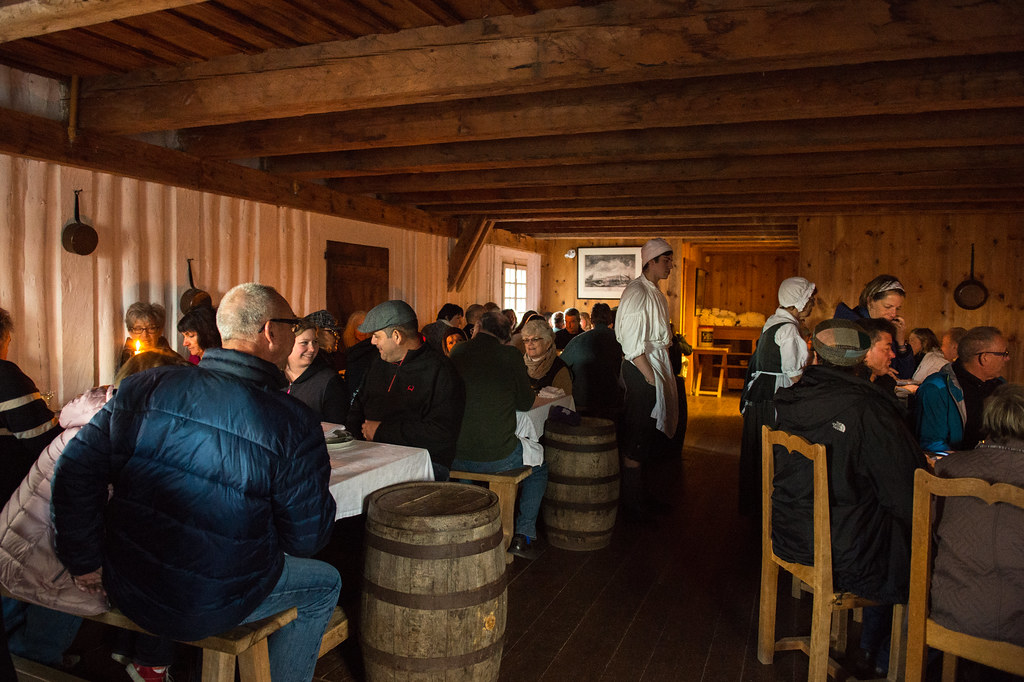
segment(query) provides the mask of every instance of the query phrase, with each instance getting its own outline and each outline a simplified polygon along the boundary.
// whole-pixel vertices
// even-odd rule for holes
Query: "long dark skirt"
[[[769,400],[749,403],[743,415],[743,430],[739,466],[738,489],[738,507],[741,515],[755,517],[760,517],[762,507],[761,480],[762,475],[761,430],[762,424],[774,428],[777,424],[773,402]]]

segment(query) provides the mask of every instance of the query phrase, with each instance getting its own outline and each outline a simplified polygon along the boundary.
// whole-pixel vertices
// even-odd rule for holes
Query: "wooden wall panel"
[[[569,260],[563,256],[570,249],[598,246],[642,246],[648,239],[636,239],[552,240],[541,243],[544,255],[542,296],[541,307],[550,311],[563,310],[569,307],[575,307],[588,312],[596,302],[604,302],[615,308],[618,300],[581,299],[577,298],[577,276],[578,256]],[[667,239],[673,247],[675,267],[667,282],[661,286],[668,299],[672,321],[679,330],[681,321],[685,323],[685,331],[692,340],[693,294],[693,263],[697,256],[697,250],[690,244],[677,239]],[[692,265],[687,268],[687,260]]]
[[[391,254],[390,297],[407,299],[423,320],[432,320],[448,297],[443,276],[452,239],[368,224],[8,156],[0,154],[0,305],[11,312],[17,324],[9,356],[45,391],[52,391],[58,406],[87,388],[112,380],[116,353],[125,337],[123,313],[131,301],[146,300],[162,303],[169,313],[165,333],[174,348],[182,350],[175,326],[179,318],[178,301],[187,284],[186,258],[192,257],[195,283],[218,301],[231,286],[246,281],[261,281],[277,287],[300,315],[324,307],[326,293],[325,242],[344,241],[388,248]],[[71,255],[60,247],[60,233],[73,216],[73,189],[82,189],[82,219],[96,228],[100,245],[91,256]],[[467,299],[477,300],[478,291],[466,291]],[[486,277],[476,277],[481,288],[487,287]]]
[[[736,313],[755,312],[769,316],[776,310],[778,287],[782,280],[797,274],[798,251],[741,252],[733,250],[725,251],[703,248],[701,252],[700,267],[708,271],[707,299],[706,307],[726,309]]]
[[[888,273],[900,278],[908,293],[903,313],[909,327],[929,327],[938,333],[952,326],[994,325],[1008,336],[1013,357],[1007,367],[1007,380],[1024,382],[1024,267],[1024,215],[996,214],[992,215],[858,216],[801,219],[800,226],[800,274],[817,283],[820,302],[810,321],[812,325],[832,315],[839,300],[855,306],[862,286],[877,274]],[[988,287],[990,298],[979,310],[969,311],[957,307],[952,296],[957,285],[969,275],[971,243],[976,249],[975,276]]]

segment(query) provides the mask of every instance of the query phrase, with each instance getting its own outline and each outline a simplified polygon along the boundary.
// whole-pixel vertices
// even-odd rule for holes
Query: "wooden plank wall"
[[[780,281],[797,274],[799,254],[796,249],[789,251],[769,251],[751,252],[702,248],[699,267],[708,270],[706,296],[706,307],[726,309],[736,313],[756,312],[769,316],[777,309],[777,292]]]
[[[563,310],[573,306],[583,311],[589,311],[595,302],[604,302],[615,308],[618,300],[581,299],[577,298],[577,275],[578,257],[570,259],[563,257],[568,250],[583,247],[612,246],[642,246],[648,239],[610,239],[576,240],[561,239],[537,242],[544,256],[542,270],[542,292],[541,307],[550,311]],[[693,340],[693,301],[694,279],[693,265],[697,259],[698,251],[692,244],[676,239],[667,239],[673,247],[675,267],[667,282],[661,285],[668,299],[671,318],[677,330],[683,328],[689,338]],[[681,321],[686,325],[682,328]]]
[[[881,273],[897,275],[909,292],[903,311],[908,327],[930,327],[938,334],[952,326],[996,325],[1008,337],[1013,355],[1007,367],[1006,379],[1016,382],[1024,382],[1024,266],[1024,214],[962,215],[853,216],[803,218],[800,222],[800,249],[799,274],[817,283],[820,303],[809,321],[812,325],[831,315],[840,299],[854,306],[864,283]],[[952,296],[957,285],[969,275],[971,243],[976,248],[975,277],[989,289],[989,301],[976,311],[967,311],[956,306]]]
[[[0,306],[11,311],[16,323],[10,357],[44,390],[55,393],[54,408],[88,388],[112,380],[116,351],[125,338],[123,311],[135,299],[163,303],[169,315],[164,332],[173,347],[182,350],[176,328],[179,295],[187,288],[186,258],[192,257],[196,285],[209,291],[216,302],[233,285],[254,279],[277,287],[301,315],[325,306],[324,252],[328,239],[388,248],[391,252],[390,297],[408,300],[423,320],[433,320],[439,307],[449,298],[445,278],[451,239],[156,184],[0,154]],[[73,189],[82,189],[82,219],[96,228],[100,245],[91,256],[71,255],[60,247],[61,228],[73,217]],[[494,295],[490,278],[473,272],[473,285],[486,290],[460,292],[468,300],[487,300]],[[474,267],[482,272],[492,267],[484,260]]]

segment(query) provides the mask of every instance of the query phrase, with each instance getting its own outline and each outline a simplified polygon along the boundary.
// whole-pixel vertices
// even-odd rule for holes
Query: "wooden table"
[[[330,491],[337,501],[336,519],[359,515],[364,511],[364,500],[370,493],[392,484],[409,481],[434,481],[430,456],[426,449],[363,441],[353,441],[346,444],[336,445],[328,444],[327,448],[331,459]]]
[[[705,395],[721,397],[727,371],[727,364],[729,351],[729,347],[694,347],[691,358],[694,378],[691,394],[699,396]],[[702,380],[706,365],[709,374],[715,370],[714,360],[716,356],[720,357],[719,371],[717,385],[717,389],[702,389]]]

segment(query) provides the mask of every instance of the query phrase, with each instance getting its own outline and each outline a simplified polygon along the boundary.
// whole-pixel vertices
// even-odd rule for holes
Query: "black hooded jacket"
[[[780,429],[827,446],[834,588],[838,591],[846,591],[884,603],[906,603],[908,593],[914,471],[924,463],[922,452],[903,421],[901,409],[894,396],[845,371],[822,366],[810,366],[796,385],[778,391],[774,398]],[[775,552],[782,558],[805,564],[813,564],[813,482],[811,461],[777,446],[775,454],[775,490],[773,496],[772,535]]]

